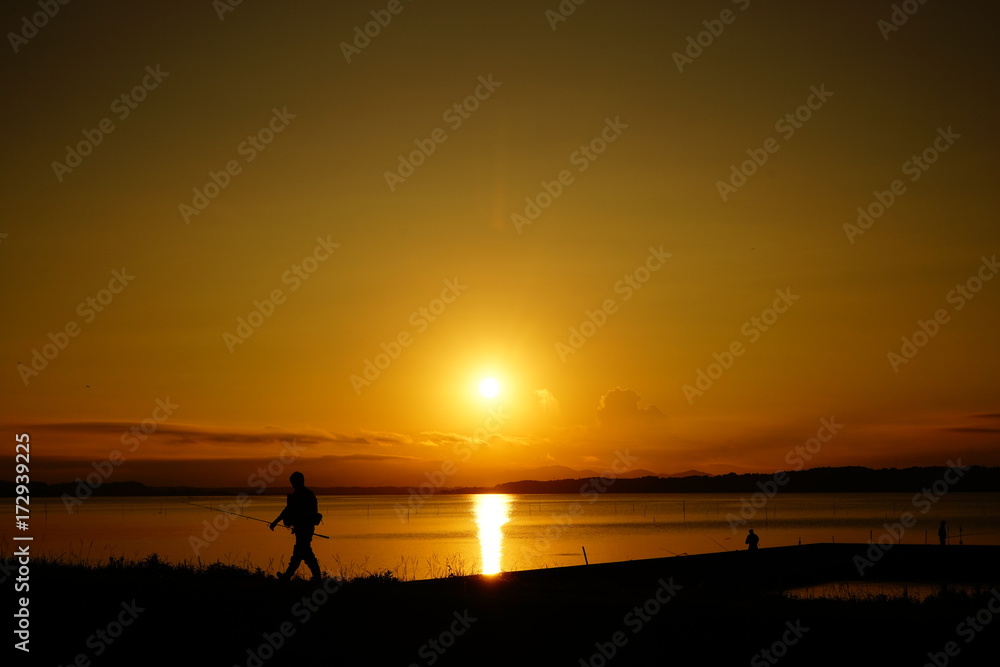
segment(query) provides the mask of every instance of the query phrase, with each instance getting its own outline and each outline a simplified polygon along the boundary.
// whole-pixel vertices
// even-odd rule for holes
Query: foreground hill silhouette
[[[872,469],[860,466],[816,468],[787,472],[787,482],[778,488],[783,493],[858,492],[917,492],[930,487],[944,475],[946,467],[921,467]],[[613,478],[613,484],[602,483],[606,493],[753,493],[761,490],[761,485],[774,481],[776,475],[760,473],[729,474],[712,476]],[[235,495],[241,492],[258,493],[252,489],[236,487],[219,487],[215,488],[182,486],[156,487],[130,481],[105,483],[92,492],[96,496],[186,496]],[[593,479],[612,480],[609,476],[549,481],[526,480],[507,482],[491,487],[455,487],[439,489],[437,493],[497,493],[566,494],[579,493],[582,485]],[[1000,467],[970,466],[950,491],[958,492],[1000,492]],[[313,490],[319,495],[359,495],[408,494],[411,487],[383,486],[322,487],[314,485]],[[32,495],[40,497],[59,497],[65,493],[73,496],[79,486],[77,482],[50,484],[32,481]],[[1,481],[0,488],[1,495],[13,497],[14,482]],[[288,493],[288,487],[274,486],[265,490],[263,495],[278,495]]]
[[[477,576],[402,582],[383,572],[318,586],[299,579],[282,585],[271,575],[219,564],[202,567],[169,565],[153,556],[137,562],[115,560],[100,568],[36,561],[32,571],[33,658],[40,664],[83,664],[78,655],[95,665],[173,664],[244,666],[309,665],[683,665],[776,664],[763,655],[781,656],[781,665],[924,664],[951,642],[960,642],[961,664],[992,664],[1000,644],[1000,613],[986,612],[997,626],[990,627],[982,610],[1000,606],[996,566],[1000,547],[954,547],[895,545],[865,575],[865,580],[923,580],[938,583],[977,582],[979,591],[959,592],[945,588],[923,602],[911,597],[862,596],[851,599],[800,599],[780,592],[790,586],[858,578],[853,558],[868,553],[869,544],[788,547]],[[974,616],[982,629],[967,643],[955,628]],[[125,610],[130,614],[128,627],[107,629]]]

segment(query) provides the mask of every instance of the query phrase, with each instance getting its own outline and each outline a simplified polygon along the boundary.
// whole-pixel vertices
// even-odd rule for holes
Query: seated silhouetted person
[[[946,521],[942,520],[939,526],[938,533],[939,541],[940,545],[946,545],[948,536],[947,532]]]
[[[289,478],[293,488],[292,493],[288,494],[286,506],[281,513],[268,527],[273,531],[279,521],[291,528],[296,539],[292,556],[286,571],[278,576],[280,580],[288,581],[294,574],[303,560],[311,571],[313,580],[320,580],[321,573],[318,561],[312,549],[311,544],[316,526],[322,518],[318,511],[318,504],[315,494],[304,485],[304,475],[300,472],[293,472]]]
[[[754,533],[753,529],[749,529],[745,542],[748,546],[748,550],[754,551],[758,549],[759,536]]]

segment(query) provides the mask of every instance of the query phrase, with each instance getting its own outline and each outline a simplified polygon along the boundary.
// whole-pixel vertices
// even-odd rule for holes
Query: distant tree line
[[[944,475],[946,467],[921,467],[872,469],[858,466],[817,468],[787,472],[787,482],[780,486],[781,493],[860,492],[917,492],[930,487]],[[644,477],[631,479],[619,477],[606,489],[605,493],[752,493],[760,490],[762,485],[775,480],[775,474],[751,473],[674,478]],[[1000,492],[1000,467],[973,466],[967,469],[952,490],[964,492]],[[512,493],[577,493],[585,480],[560,480],[551,482],[523,481],[500,484],[493,488],[495,492]]]
[[[566,494],[580,493],[583,486],[603,489],[605,493],[754,493],[776,478],[774,474],[754,473],[663,478],[652,476],[632,478],[589,478],[548,481],[524,480],[504,483],[491,487],[461,487],[442,489],[438,493],[449,494],[463,493]],[[917,492],[930,487],[944,476],[945,467],[921,467],[872,469],[858,466],[817,468],[787,472],[787,481],[779,487],[781,493],[858,492]],[[94,496],[233,496],[243,492],[256,494],[256,490],[234,487],[209,488],[181,486],[155,487],[136,482],[107,482],[95,490]],[[1000,492],[1000,467],[971,466],[951,490],[959,492]],[[320,495],[360,495],[405,494],[412,492],[409,487],[386,486],[370,487],[312,487]],[[32,497],[61,497],[64,493],[72,495],[76,487],[75,482],[52,484],[31,482]],[[0,481],[0,495],[13,498],[15,484],[11,481]],[[263,495],[280,495],[290,492],[290,488],[275,487],[266,490]]]

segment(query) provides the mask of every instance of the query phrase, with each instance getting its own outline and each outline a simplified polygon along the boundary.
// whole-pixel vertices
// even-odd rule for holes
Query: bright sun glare
[[[509,522],[511,497],[505,494],[481,494],[475,496],[475,520],[478,527],[478,537],[480,542],[483,574],[496,574],[500,572],[503,556],[503,526]]]
[[[495,378],[490,377],[483,379],[479,385],[479,391],[483,397],[493,399],[500,393],[500,384]]]

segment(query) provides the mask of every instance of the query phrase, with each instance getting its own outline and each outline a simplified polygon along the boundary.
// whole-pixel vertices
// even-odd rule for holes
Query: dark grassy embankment
[[[33,562],[31,574],[32,664],[153,665],[581,665],[756,665],[779,664],[923,664],[953,641],[959,652],[948,664],[993,664],[1000,644],[1000,618],[988,606],[1000,611],[998,547],[896,546],[865,573],[865,579],[983,584],[978,594],[944,592],[921,602],[912,599],[873,597],[851,600],[801,600],[781,594],[783,587],[858,578],[854,557],[865,552],[868,545],[813,545],[739,552],[402,583],[382,574],[316,585],[299,580],[283,585],[267,574],[224,565],[196,568],[167,565],[155,559],[97,567]],[[997,618],[977,631],[959,625],[978,614]]]

